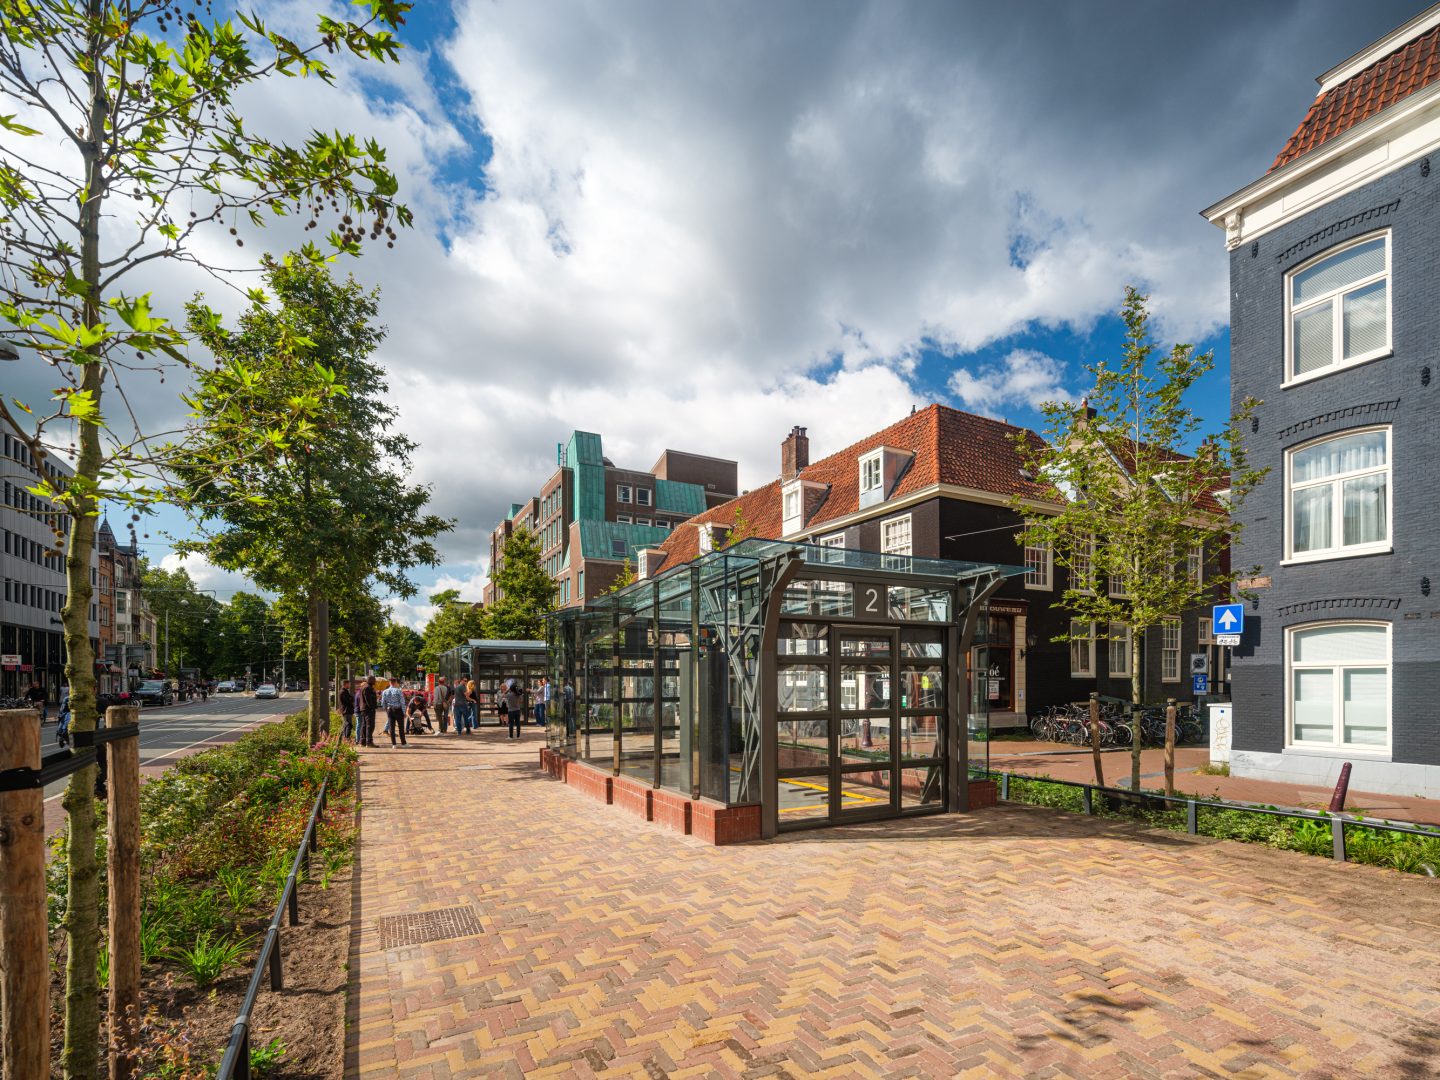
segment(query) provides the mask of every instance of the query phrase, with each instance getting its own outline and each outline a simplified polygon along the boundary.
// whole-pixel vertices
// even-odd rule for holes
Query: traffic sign
[[[1208,693],[1208,675],[1204,674],[1197,674],[1192,676],[1192,691],[1196,694],[1204,694]]]
[[[1212,619],[1213,631],[1214,635],[1236,635],[1243,634],[1244,622],[1244,605],[1240,603],[1214,605]]]
[[[1208,674],[1209,670],[1209,658],[1207,652],[1199,652],[1190,654],[1190,672],[1192,675],[1203,674]]]
[[[1215,637],[1216,644],[1220,646],[1238,647],[1241,643],[1241,635],[1237,634],[1220,634]]]

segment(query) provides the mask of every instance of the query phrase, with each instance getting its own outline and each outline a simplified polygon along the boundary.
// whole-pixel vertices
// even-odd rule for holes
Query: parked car
[[[145,680],[140,683],[133,696],[143,705],[171,705],[174,701],[174,693],[168,681],[164,680]]]
[[[256,689],[253,696],[256,699],[275,699],[279,697],[279,691],[277,687],[274,683],[262,683]]]
[[[238,692],[239,688],[238,684],[231,680],[225,680],[218,683],[215,688],[215,693],[231,693]]]

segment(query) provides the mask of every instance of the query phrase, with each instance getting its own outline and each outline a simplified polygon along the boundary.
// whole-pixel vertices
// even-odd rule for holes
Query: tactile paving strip
[[[483,932],[473,909],[468,905],[399,915],[381,917],[378,922],[383,949],[422,944],[427,942],[472,936]]]

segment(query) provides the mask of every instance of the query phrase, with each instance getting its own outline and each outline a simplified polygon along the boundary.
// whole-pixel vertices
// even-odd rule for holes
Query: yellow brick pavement
[[[772,843],[713,848],[593,802],[538,771],[539,733],[515,745],[490,728],[477,737],[417,737],[409,750],[368,750],[362,764],[362,824],[352,943],[348,1065],[350,1076],[439,1080],[450,1077],[1142,1077],[1319,1078],[1440,1076],[1440,882],[1233,843],[1214,843],[1026,807],[809,833]],[[383,950],[376,924],[380,916],[473,905],[481,935]]]

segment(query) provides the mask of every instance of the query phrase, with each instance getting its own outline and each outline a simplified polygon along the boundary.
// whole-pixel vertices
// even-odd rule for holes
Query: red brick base
[[[998,805],[998,787],[996,781],[986,780],[972,780],[968,782],[969,809],[976,810],[991,807]]]
[[[694,835],[717,846],[759,839],[761,834],[761,807],[757,804],[728,807],[706,800],[692,801],[692,830]]]
[[[652,787],[629,777],[617,776],[612,778],[613,803],[647,821],[652,820]]]

